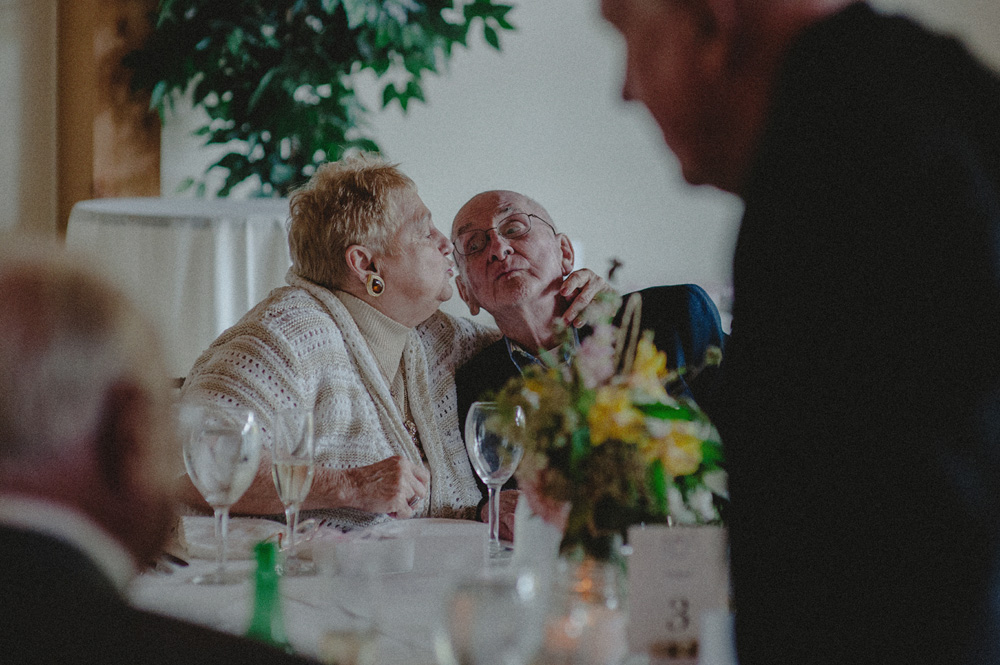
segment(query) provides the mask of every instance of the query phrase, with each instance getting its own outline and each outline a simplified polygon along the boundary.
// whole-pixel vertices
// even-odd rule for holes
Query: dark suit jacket
[[[739,663],[820,663],[1000,663],[1000,328],[1000,82],[951,40],[934,37],[908,21],[876,15],[866,5],[855,5],[806,31],[788,54],[744,197],[746,205],[734,261],[734,315],[717,418],[729,462],[731,557]]]
[[[641,329],[653,330],[656,347],[667,354],[668,367],[674,369],[680,366],[693,366],[701,363],[709,346],[723,347],[725,335],[722,330],[719,312],[707,293],[697,285],[687,284],[647,288],[638,292],[642,297]],[[463,426],[471,404],[500,390],[509,379],[520,374],[509,355],[503,338],[476,355],[456,372],[459,423]],[[710,368],[701,373],[687,386],[690,396],[709,412],[718,380],[718,369]],[[620,322],[629,294],[623,298],[623,304],[616,317],[616,324]],[[589,328],[580,329],[581,340],[590,333]],[[512,479],[504,488],[516,488],[516,480]]]
[[[0,526],[0,599],[0,662],[22,665],[40,665],[108,663],[192,665],[244,664],[289,665],[314,662],[287,655],[268,646],[170,618],[132,608],[96,566],[78,550],[58,540],[32,532]]]

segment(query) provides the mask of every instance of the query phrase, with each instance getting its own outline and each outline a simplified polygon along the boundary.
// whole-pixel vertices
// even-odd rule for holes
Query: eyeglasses
[[[497,226],[487,229],[477,229],[468,231],[457,236],[454,242],[455,251],[459,254],[466,257],[478,254],[487,248],[489,244],[489,231],[495,231],[498,237],[506,240],[510,240],[521,237],[529,233],[532,227],[532,218],[539,220],[555,232],[553,225],[537,215],[525,213],[515,213],[502,220]]]

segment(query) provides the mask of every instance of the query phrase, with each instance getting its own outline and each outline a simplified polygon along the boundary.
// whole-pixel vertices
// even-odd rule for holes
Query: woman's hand
[[[580,315],[593,300],[596,295],[603,291],[613,291],[610,285],[601,277],[589,269],[580,269],[570,274],[563,282],[560,289],[560,295],[570,303],[563,316],[565,324],[577,327],[583,326],[583,321]]]
[[[341,497],[340,506],[351,507],[374,513],[386,513],[399,518],[409,518],[413,516],[415,506],[428,495],[429,473],[422,465],[418,465],[398,456],[393,456],[371,465],[343,470],[344,493]]]
[[[499,508],[499,536],[501,540],[514,541],[515,510],[520,494],[519,490],[503,490],[498,494]],[[488,502],[482,506],[479,517],[480,521],[488,523],[489,507]]]

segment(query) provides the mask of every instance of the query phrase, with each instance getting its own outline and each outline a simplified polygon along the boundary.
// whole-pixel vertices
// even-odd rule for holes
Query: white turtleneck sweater
[[[465,449],[458,421],[454,371],[473,355],[500,337],[498,332],[471,321],[438,312],[414,329],[407,329],[356,298],[340,292],[336,294],[290,272],[286,278],[290,286],[276,289],[215,341],[196,362],[184,385],[182,397],[219,402],[234,402],[253,409],[259,417],[267,439],[274,412],[281,408],[309,406],[314,409],[318,464],[336,469],[371,465],[395,454],[421,465],[421,452],[405,427],[407,404],[431,475],[430,499],[420,507],[422,516],[473,518],[480,495]],[[344,526],[357,528],[386,518],[347,509],[323,511]],[[391,391],[391,381],[401,381],[405,375],[405,391]],[[391,392],[405,393],[405,402],[397,403]]]

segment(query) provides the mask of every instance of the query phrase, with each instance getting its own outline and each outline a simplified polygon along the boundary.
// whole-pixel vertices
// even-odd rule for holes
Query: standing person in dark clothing
[[[994,323],[1000,308],[1000,80],[955,41],[930,33],[906,19],[880,15],[864,3],[830,0],[602,0],[603,15],[623,34],[629,54],[623,96],[646,104],[691,184],[709,184],[740,195],[746,206],[735,251],[733,323],[716,413],[729,461],[731,557],[738,652],[741,664],[784,663],[1000,663],[1000,330]]]

